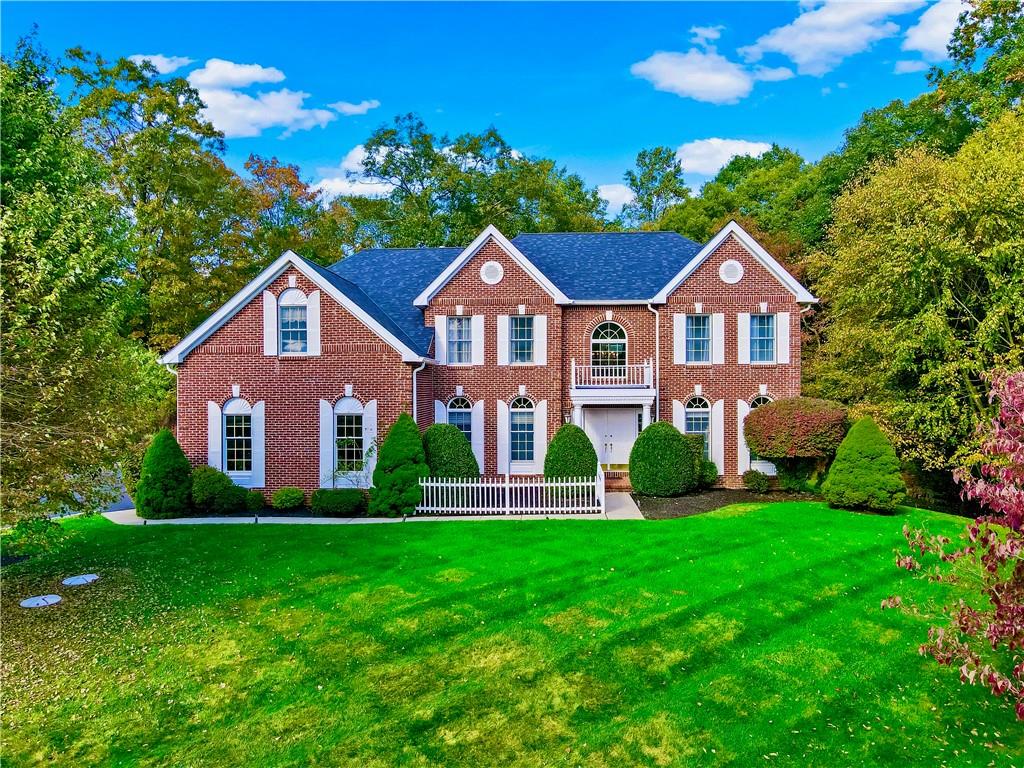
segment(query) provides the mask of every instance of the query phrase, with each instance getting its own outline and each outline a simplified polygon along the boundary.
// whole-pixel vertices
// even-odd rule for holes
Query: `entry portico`
[[[639,432],[650,424],[657,391],[654,379],[654,362],[649,360],[636,364],[602,364],[580,365],[573,359],[571,363],[571,379],[570,396],[573,412],[573,423],[583,428],[593,443],[600,463],[607,468],[628,466],[630,452]]]

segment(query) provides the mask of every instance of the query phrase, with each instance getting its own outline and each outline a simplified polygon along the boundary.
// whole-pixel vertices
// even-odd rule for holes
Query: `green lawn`
[[[1022,764],[1024,730],[985,690],[961,686],[955,673],[917,655],[927,625],[911,616],[879,609],[883,597],[941,595],[892,564],[904,522],[955,532],[963,522],[915,510],[889,518],[834,511],[817,502],[733,506],[708,515],[662,522],[555,521],[410,523],[358,526],[115,526],[101,518],[70,521],[78,540],[58,553],[6,567],[3,572],[3,764],[227,766],[561,765],[908,766]],[[18,609],[21,597],[54,590],[66,596],[63,606],[37,611]],[[91,587],[59,588],[60,577],[95,570],[104,578]]]

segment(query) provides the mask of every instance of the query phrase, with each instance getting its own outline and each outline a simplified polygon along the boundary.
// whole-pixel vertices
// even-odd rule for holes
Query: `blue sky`
[[[926,66],[943,61],[945,44],[960,9],[960,0],[823,1],[807,2],[599,4],[399,3],[353,4],[303,3],[3,3],[1,46],[6,53],[36,22],[42,44],[54,54],[77,44],[111,57],[149,55],[166,71],[192,79],[209,106],[209,118],[228,135],[228,162],[238,170],[251,152],[298,164],[306,177],[330,193],[354,189],[344,172],[358,160],[361,143],[375,127],[400,113],[417,112],[435,132],[455,134],[494,126],[520,152],[550,156],[601,188],[615,209],[623,200],[622,175],[640,149],[660,144],[677,148],[692,185],[711,176],[732,153],[756,153],[776,141],[814,160],[833,148],[865,109],[924,92]]]

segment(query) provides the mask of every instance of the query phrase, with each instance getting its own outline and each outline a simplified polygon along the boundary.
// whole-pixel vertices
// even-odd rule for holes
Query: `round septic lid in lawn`
[[[70,586],[75,586],[91,584],[100,578],[97,574],[89,573],[65,578],[62,582],[63,585]]]
[[[49,594],[50,595],[35,596],[21,601],[20,606],[26,608],[40,608],[45,607],[59,603],[62,599],[59,595]]]

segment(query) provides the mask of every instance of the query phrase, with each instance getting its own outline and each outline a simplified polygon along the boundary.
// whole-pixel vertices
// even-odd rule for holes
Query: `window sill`
[[[458,368],[467,368],[474,367],[474,363],[444,363],[445,367]]]
[[[535,461],[510,462],[509,467],[509,475],[531,475],[538,474],[538,468]]]
[[[225,474],[237,485],[244,488],[252,488],[252,477],[251,473],[238,473],[226,472]]]
[[[511,362],[507,364],[510,367],[537,367],[539,364],[535,362]]]
[[[313,357],[318,355],[308,352],[283,352],[278,355],[279,358],[288,358],[292,359],[297,358]]]
[[[706,367],[710,367],[715,364],[709,361],[707,362],[686,362],[681,365],[688,367],[694,367],[699,368]]]
[[[770,367],[775,366],[780,364],[775,361],[765,361],[753,362],[748,363],[752,366],[761,367]]]

